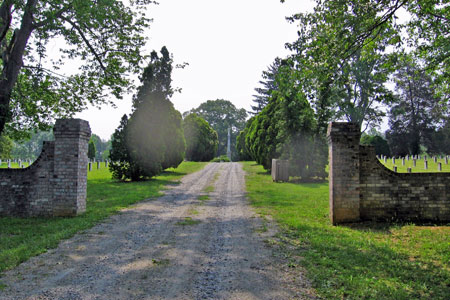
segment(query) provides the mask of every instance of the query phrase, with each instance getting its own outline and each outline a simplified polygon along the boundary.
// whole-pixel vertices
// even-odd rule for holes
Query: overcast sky
[[[175,69],[172,74],[173,86],[181,88],[182,92],[174,95],[172,99],[176,109],[182,113],[198,106],[207,100],[224,99],[231,101],[236,107],[250,110],[254,88],[258,86],[262,71],[266,70],[277,56],[283,57],[289,53],[283,45],[296,39],[297,25],[288,23],[284,17],[300,12],[312,9],[313,3],[309,0],[286,0],[285,4],[276,0],[160,0],[160,5],[149,5],[149,17],[155,19],[147,33],[149,38],[147,47],[149,51],[154,49],[158,51],[165,45],[174,57],[175,63],[186,62],[190,64],[184,69]],[[131,113],[131,94],[123,100],[116,101],[117,109],[105,106],[100,110],[91,108],[75,116],[89,121],[92,132],[107,140],[118,125],[122,115]]]

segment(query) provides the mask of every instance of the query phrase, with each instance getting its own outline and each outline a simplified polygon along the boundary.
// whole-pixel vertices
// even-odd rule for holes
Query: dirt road
[[[0,299],[241,299],[296,299],[294,292],[289,289],[285,277],[278,269],[271,251],[255,231],[259,221],[245,202],[244,173],[239,163],[208,164],[202,171],[184,177],[181,184],[168,189],[163,197],[142,202],[110,218],[104,223],[61,243],[58,248],[32,259],[13,270],[4,273],[1,280],[7,286],[0,294]]]

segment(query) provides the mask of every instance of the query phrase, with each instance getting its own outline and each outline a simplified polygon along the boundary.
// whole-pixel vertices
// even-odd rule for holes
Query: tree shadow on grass
[[[397,250],[388,243],[379,242],[364,236],[363,232],[354,231],[338,232],[339,228],[326,230],[322,227],[310,226],[306,224],[302,225],[289,231],[288,239],[305,241],[298,247],[297,254],[303,257],[310,277],[314,280],[314,284],[327,298],[334,299],[444,299],[450,294],[450,272],[437,263],[418,257],[411,258],[408,254]],[[389,230],[391,224],[387,223],[377,224],[379,230]]]
[[[365,232],[391,233],[392,229],[396,229],[404,226],[408,226],[412,225],[413,226],[423,227],[446,226],[450,226],[449,222],[430,222],[418,221],[414,222],[410,221],[394,221],[390,222],[384,221],[362,221],[362,222],[342,224],[339,226],[348,228],[354,230]]]

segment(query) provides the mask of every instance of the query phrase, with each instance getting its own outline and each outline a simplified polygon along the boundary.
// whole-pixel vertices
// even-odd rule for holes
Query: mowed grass
[[[2,160],[2,163],[0,164],[0,168],[8,168],[8,163]],[[18,163],[11,162],[11,168],[20,168]],[[25,166],[26,167],[30,166],[28,162],[25,162],[21,164]]]
[[[110,172],[102,163],[98,171],[97,164],[93,164],[93,170],[88,173],[87,202],[87,212],[77,217],[57,218],[22,218],[0,217],[0,272],[12,268],[31,257],[37,255],[57,246],[60,241],[71,237],[76,233],[92,227],[109,216],[130,205],[142,200],[161,195],[165,185],[173,184],[185,175],[202,169],[207,163],[183,162],[178,168],[169,170],[151,180],[139,182],[119,182],[112,180]]]
[[[389,169],[394,170],[394,165],[397,166],[397,172],[402,173],[407,173],[407,168],[412,168],[412,173],[435,172],[450,172],[450,159],[449,164],[445,164],[445,159],[438,158],[435,163],[431,157],[427,158],[428,165],[428,169],[425,169],[424,166],[425,164],[422,156],[421,159],[417,159],[415,167],[412,159],[406,160],[405,158],[405,165],[402,164],[402,159],[396,158],[395,161],[395,165],[392,161],[392,158],[387,158],[385,163],[382,159],[378,160]],[[438,163],[441,163],[442,171],[438,171]]]
[[[253,162],[246,162],[242,164],[247,173],[246,184],[249,199],[261,214],[272,216],[280,226],[282,245],[287,246],[285,255],[291,259],[290,266],[303,265],[307,271],[307,275],[319,295],[326,299],[450,299],[450,226],[436,226],[432,225],[422,226],[410,224],[363,223],[344,226],[332,226],[329,220],[328,183],[316,183],[300,184],[272,182],[271,176]]]

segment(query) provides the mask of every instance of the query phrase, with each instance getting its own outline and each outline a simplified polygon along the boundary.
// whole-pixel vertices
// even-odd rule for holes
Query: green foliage
[[[8,136],[4,135],[0,135],[0,159],[8,159],[12,158],[12,154],[11,156],[12,150],[14,145],[13,142]]]
[[[297,53],[293,55],[297,79],[300,87],[314,109],[317,116],[318,125],[323,128],[326,123],[333,119],[342,119],[363,125],[370,126],[379,124],[384,113],[379,104],[389,104],[392,100],[392,96],[383,84],[388,80],[388,76],[392,69],[392,64],[389,56],[384,53],[389,41],[397,35],[388,22],[382,25],[368,43],[360,42],[359,38],[364,39],[364,31],[375,23],[379,13],[385,6],[372,0],[348,1],[331,0],[333,1],[318,1],[313,12],[296,14],[291,21],[300,23],[299,38],[288,47]]]
[[[125,114],[121,120],[120,124],[113,134],[111,143],[112,145],[109,155],[110,162],[109,167],[112,174],[112,178],[116,179],[121,180],[131,179],[132,181],[136,181],[144,179],[155,174],[146,173],[144,169],[139,166],[133,159],[130,154],[126,139],[128,127],[128,118]]]
[[[41,153],[44,140],[45,141],[54,141],[53,131],[39,131],[32,134],[25,140],[15,141],[12,153],[13,158],[28,159],[36,159]]]
[[[203,103],[196,109],[192,109],[189,113],[195,113],[207,121],[213,129],[217,132],[219,140],[218,150],[217,155],[227,155],[227,148],[228,128],[231,128],[231,142],[232,158],[233,160],[238,158],[237,153],[234,153],[236,138],[240,131],[244,128],[247,115],[246,109],[237,109],[230,101],[221,99],[209,100],[207,102]]]
[[[28,1],[26,6],[23,1],[7,0],[0,5],[0,29],[1,59],[0,70],[3,75],[0,82],[0,134],[7,122],[7,131],[15,138],[23,132],[33,129],[48,130],[55,118],[68,117],[86,108],[88,104],[100,105],[107,103],[112,104],[111,96],[118,98],[131,87],[131,74],[139,72],[141,68],[140,63],[144,57],[140,52],[146,41],[143,30],[148,28],[150,21],[145,15],[148,4],[155,2],[150,0],[134,1],[105,0],[93,1],[84,0],[74,1],[65,0],[51,1]],[[61,66],[82,63],[75,74],[62,74]],[[47,50],[50,43],[58,46],[50,54]]]
[[[161,50],[161,58],[154,50],[151,54],[151,61],[145,69],[141,78],[142,83],[133,99],[133,106],[134,110],[129,120],[124,116],[118,130],[113,138],[112,147],[110,154],[111,159],[116,161],[111,166],[114,178],[138,180],[154,176],[171,167],[176,167],[183,161],[186,148],[183,131],[181,114],[173,106],[169,99],[173,93],[171,85],[172,59],[167,49],[164,46]]]
[[[252,160],[252,157],[250,151],[247,146],[246,141],[246,137],[248,133],[249,127],[252,123],[255,117],[251,117],[246,123],[244,130],[243,130],[238,134],[236,142],[236,150],[239,156],[239,160],[241,161],[245,161]]]
[[[92,160],[96,158],[96,147],[94,142],[91,138],[88,144],[88,158]]]
[[[271,169],[272,158],[290,159],[290,175],[305,178],[318,176],[325,177],[326,153],[326,147],[323,138],[319,132],[314,112],[305,96],[295,83],[295,74],[287,61],[278,69],[276,80],[277,89],[273,91],[267,105],[261,112],[248,122],[244,131],[246,135],[240,145],[243,154],[247,153],[266,169]]]
[[[447,152],[449,149],[438,149],[433,137],[436,130],[441,125],[444,118],[443,112],[448,114],[442,106],[441,99],[435,96],[432,77],[420,71],[420,70],[411,57],[405,57],[400,68],[396,71],[394,79],[396,84],[397,99],[397,103],[391,106],[389,113],[389,125],[390,129],[386,132],[386,136],[392,151],[392,155],[398,156],[413,155],[421,154],[421,144],[426,147],[429,154]]]
[[[262,87],[255,88],[256,95],[252,96],[254,97],[253,101],[255,104],[251,106],[254,114],[261,112],[264,107],[268,104],[272,91],[277,89],[276,81],[275,81],[278,70],[281,65],[282,61],[278,56],[274,61],[268,68],[266,71],[263,71],[262,76],[263,79],[258,82]]]
[[[381,135],[377,134],[362,134],[360,142],[360,144],[366,145],[370,145],[374,146],[376,155],[383,155],[389,157],[391,156],[390,151],[390,149],[387,140],[382,137]]]
[[[127,143],[130,148],[130,154],[133,160],[145,169],[147,173],[154,175],[158,174],[164,169],[177,166],[183,161],[186,147],[182,125],[182,119],[181,114],[177,111],[169,100],[174,91],[171,86],[172,81],[171,76],[173,60],[169,52],[166,47],[162,47],[161,52],[161,57],[154,51],[150,54],[151,60],[149,64],[145,69],[141,79],[143,84],[138,88],[138,92],[133,99],[133,103],[134,111],[130,118],[129,127],[127,135]]]
[[[95,158],[98,160],[103,160],[107,159],[109,151],[111,147],[111,142],[109,141],[103,141],[98,135],[94,134],[92,134],[90,140],[94,142],[96,151],[95,154]],[[106,150],[107,152],[104,156],[103,154]]]
[[[217,152],[218,144],[218,136],[216,131],[203,119],[195,114],[190,114],[184,118],[183,122],[183,126],[184,134],[186,142],[186,159],[189,161],[209,161],[214,157]]]
[[[260,166],[248,162],[243,164],[246,175],[246,188],[250,203],[263,215],[270,215],[278,224],[280,238],[275,240],[279,245],[282,252],[277,254],[288,259],[289,266],[293,268],[297,266],[300,274],[306,269],[306,275],[317,292],[319,299],[396,299],[447,299],[450,292],[450,226],[420,226],[412,224],[389,224],[368,222],[342,226],[333,226],[329,219],[329,188],[327,183],[313,184],[274,183],[270,175],[265,174]]]
[[[229,156],[224,155],[220,155],[222,156],[216,157],[215,158],[210,161],[212,162],[231,162],[229,158],[227,157]]]

